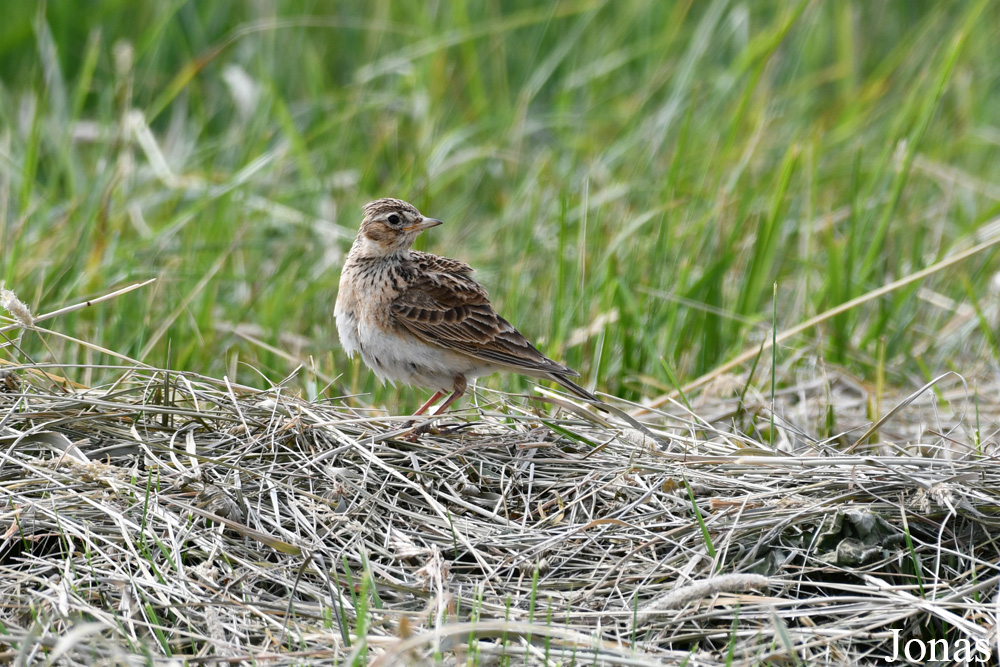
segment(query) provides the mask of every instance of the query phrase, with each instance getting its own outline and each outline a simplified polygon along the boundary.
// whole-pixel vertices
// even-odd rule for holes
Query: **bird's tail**
[[[576,383],[563,374],[549,373],[547,376],[552,380],[556,382],[576,395],[588,401],[599,404],[603,403],[599,398]]]
[[[653,433],[645,426],[623,411],[605,402],[570,379],[565,374],[548,373],[547,377],[561,385],[576,395],[586,400],[599,410],[619,418],[630,426],[638,430],[650,438],[664,446],[667,444],[662,438]]]

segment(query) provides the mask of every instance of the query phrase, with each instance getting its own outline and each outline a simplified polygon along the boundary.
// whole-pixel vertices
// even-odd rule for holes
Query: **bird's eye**
[[[393,225],[397,225],[400,224],[400,218],[397,214],[392,214],[388,216],[388,222]]]

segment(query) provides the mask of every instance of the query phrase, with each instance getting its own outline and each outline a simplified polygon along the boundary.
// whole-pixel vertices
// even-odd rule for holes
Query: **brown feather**
[[[580,374],[565,366],[547,358],[509,323],[495,312],[490,303],[486,290],[470,276],[471,266],[460,261],[419,252],[411,252],[412,259],[419,268],[404,291],[393,300],[391,308],[395,321],[413,335],[430,344],[459,351],[470,356],[520,371],[549,376],[558,381],[560,376],[572,377]]]

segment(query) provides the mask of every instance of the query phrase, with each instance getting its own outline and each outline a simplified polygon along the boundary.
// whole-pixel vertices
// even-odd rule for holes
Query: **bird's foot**
[[[432,432],[434,419],[429,419],[421,424],[411,428],[400,436],[401,438],[410,442],[414,442],[418,441],[420,436]],[[404,427],[411,427],[415,423],[411,420],[404,425]]]

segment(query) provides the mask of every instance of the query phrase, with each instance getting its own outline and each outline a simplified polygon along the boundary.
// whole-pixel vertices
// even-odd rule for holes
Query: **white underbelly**
[[[430,389],[450,391],[453,387],[457,376],[462,376],[468,379],[492,373],[498,369],[492,364],[442,348],[426,344],[409,334],[398,335],[388,334],[373,327],[363,327],[358,328],[359,348],[364,361],[382,381],[401,382]]]

